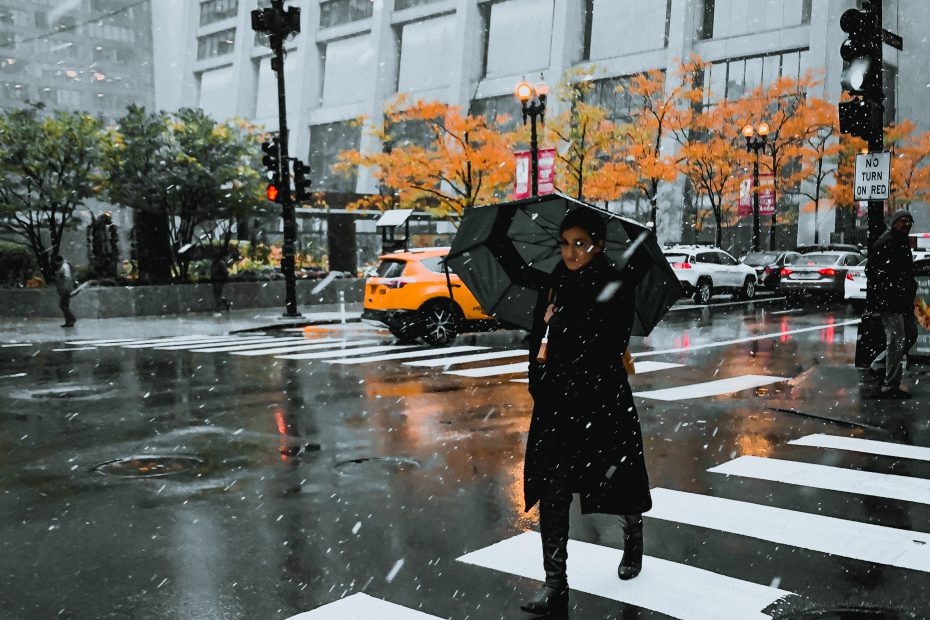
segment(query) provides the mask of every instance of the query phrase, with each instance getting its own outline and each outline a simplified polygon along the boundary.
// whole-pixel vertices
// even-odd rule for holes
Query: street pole
[[[537,139],[536,114],[531,114],[531,139],[530,143],[531,159],[531,195],[535,198],[538,194],[538,148]]]
[[[868,205],[868,226],[867,247],[870,253],[875,242],[885,229],[884,218],[884,201],[871,200]],[[882,85],[880,97],[876,102],[879,112],[873,116],[873,120],[877,120],[877,126],[872,127],[869,140],[869,152],[874,153],[884,151],[883,128],[884,106],[884,90]],[[883,77],[883,47],[881,38],[882,12],[882,0],[876,0],[872,5],[878,26],[878,39],[874,53],[878,66],[879,75]]]
[[[269,43],[274,55],[270,67],[276,72],[279,121],[279,166],[278,171],[280,199],[283,213],[283,241],[281,269],[285,279],[285,307],[284,317],[302,317],[297,308],[295,263],[296,213],[290,190],[290,180],[288,142],[284,69],[284,44],[288,35],[299,32],[299,8],[289,7],[288,11],[284,10],[284,0],[272,0],[272,7],[263,9],[258,9],[252,12],[253,30],[269,34]]]
[[[753,208],[752,237],[751,251],[758,252],[760,248],[760,238],[761,234],[759,206],[759,156],[758,149],[755,149],[755,153],[753,165]]]

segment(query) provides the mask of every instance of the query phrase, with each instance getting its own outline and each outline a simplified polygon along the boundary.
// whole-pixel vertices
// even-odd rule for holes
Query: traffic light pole
[[[870,253],[875,242],[885,229],[884,218],[884,201],[873,201],[868,202],[868,226],[867,247]],[[882,83],[881,90],[881,100],[875,102],[878,106],[879,113],[873,116],[873,126],[870,133],[869,144],[869,152],[874,153],[883,152],[884,148],[883,131],[884,103],[884,89]],[[882,16],[882,0],[876,0],[872,6],[877,19],[879,40],[874,53],[878,64],[879,75],[883,77],[883,47],[881,38]]]

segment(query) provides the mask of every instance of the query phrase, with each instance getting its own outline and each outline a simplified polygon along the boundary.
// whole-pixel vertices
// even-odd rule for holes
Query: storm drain
[[[837,608],[835,609],[810,610],[782,615],[775,617],[775,620],[900,620],[901,617],[897,611],[871,608]]]
[[[348,475],[367,474],[376,471],[383,473],[394,474],[407,472],[419,468],[422,464],[415,459],[404,457],[362,457],[364,458],[353,459],[340,462],[335,465],[335,469],[341,473]]]
[[[205,465],[205,460],[195,456],[177,455],[164,456],[160,455],[143,455],[120,458],[102,463],[92,468],[97,474],[131,478],[142,478],[168,476],[191,472]]]

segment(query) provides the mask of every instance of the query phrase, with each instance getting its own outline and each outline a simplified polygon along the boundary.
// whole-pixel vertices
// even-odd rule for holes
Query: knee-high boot
[[[643,555],[643,524],[642,515],[638,514],[623,515],[621,522],[624,533],[624,551],[618,570],[618,575],[621,580],[628,580],[634,578],[641,572]]]
[[[546,578],[545,582],[535,596],[521,605],[521,609],[527,612],[543,615],[554,618],[567,615],[568,599],[567,564],[567,547],[569,528],[569,510],[572,496],[563,485],[552,483],[547,497],[540,505],[540,525],[543,555],[543,562]]]

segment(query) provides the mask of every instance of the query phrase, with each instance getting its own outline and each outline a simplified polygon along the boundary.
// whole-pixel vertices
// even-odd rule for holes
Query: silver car
[[[847,271],[861,262],[863,257],[858,253],[843,251],[826,251],[804,254],[798,257],[791,263],[786,265],[781,271],[780,289],[789,299],[794,301],[806,296],[821,296],[843,299]]]

